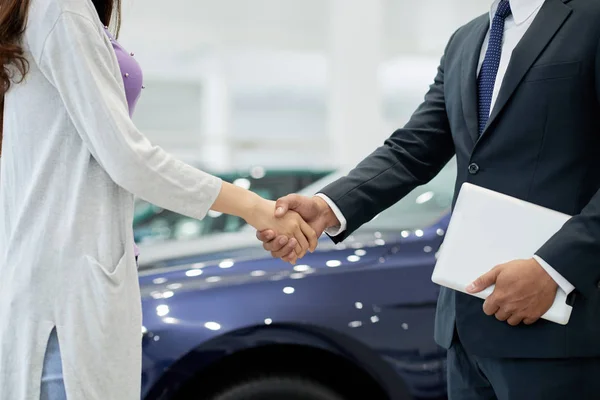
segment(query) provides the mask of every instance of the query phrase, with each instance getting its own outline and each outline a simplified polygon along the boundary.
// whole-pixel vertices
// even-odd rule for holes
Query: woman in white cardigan
[[[194,218],[202,219],[210,209],[242,217],[258,230],[271,229],[292,239],[299,256],[316,247],[316,233],[295,213],[283,219],[274,219],[274,203],[182,163],[152,144],[136,128],[130,118],[123,77],[111,38],[104,30],[118,6],[118,0],[0,0],[0,94],[4,107],[0,194],[0,399],[12,400],[84,400],[136,400],[140,398],[141,352],[141,320],[140,297],[132,231],[134,195],[163,207]],[[45,355],[59,350],[60,390],[41,386]],[[57,340],[47,347],[52,334]]]

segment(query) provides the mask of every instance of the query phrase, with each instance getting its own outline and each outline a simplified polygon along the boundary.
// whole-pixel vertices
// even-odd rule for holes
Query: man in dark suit
[[[476,292],[496,283],[495,292],[483,303],[477,298],[443,288],[439,296],[435,340],[448,350],[448,383],[450,399],[573,400],[600,399],[600,0],[495,0],[489,12],[457,30],[448,43],[433,84],[409,122],[343,178],[325,188],[314,198],[291,195],[279,200],[276,213],[281,216],[290,208],[300,213],[320,235],[325,230],[337,243],[414,189],[432,179],[454,155],[458,160],[457,190],[466,181],[575,216],[529,260],[517,260],[499,266],[475,282],[470,290]],[[562,326],[538,319],[549,309],[558,289],[569,293],[574,307],[569,325]],[[257,233],[273,255],[295,263],[293,244],[269,231]]]

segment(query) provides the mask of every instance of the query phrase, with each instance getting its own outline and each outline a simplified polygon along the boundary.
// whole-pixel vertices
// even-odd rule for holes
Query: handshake
[[[293,264],[304,256],[307,251],[314,252],[317,246],[318,239],[326,229],[339,226],[340,222],[325,200],[317,196],[309,197],[292,194],[276,200],[274,206],[272,201],[266,202],[265,206],[256,216],[255,221],[247,221],[257,229],[257,238],[263,242],[264,249],[271,252],[272,256]]]

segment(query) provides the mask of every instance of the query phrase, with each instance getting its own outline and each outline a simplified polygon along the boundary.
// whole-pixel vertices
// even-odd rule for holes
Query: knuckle
[[[493,296],[488,297],[488,298],[484,304],[488,304],[486,305],[491,308],[494,307],[498,307],[498,301],[497,297],[492,295]]]
[[[494,297],[494,304],[500,307],[506,307],[507,305],[506,297],[502,294],[499,294]]]
[[[536,320],[540,317],[541,317],[540,315],[536,315],[532,313],[530,314],[528,314],[523,317],[524,320],[531,320],[535,321]]]
[[[506,306],[502,307],[503,311],[509,314],[513,314],[517,312],[516,307],[515,307],[512,305],[504,305]]]

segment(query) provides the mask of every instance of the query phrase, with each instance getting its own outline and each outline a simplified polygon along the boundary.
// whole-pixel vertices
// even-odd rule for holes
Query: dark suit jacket
[[[481,47],[489,27],[489,15],[483,15],[457,30],[449,41],[434,81],[420,106],[405,127],[394,132],[387,141],[346,176],[322,190],[342,211],[348,222],[348,230],[333,240],[340,241],[418,186],[430,181],[455,154],[458,166],[457,189],[466,181],[575,216],[536,253],[576,287],[573,315],[567,327],[540,320],[532,326],[512,327],[482,313],[482,300],[446,289],[440,290],[435,337],[441,346],[449,348],[456,328],[464,347],[473,354],[492,357],[550,358],[600,356],[600,0],[547,0],[532,25],[514,51],[495,106],[483,135],[478,135],[476,74]]]

